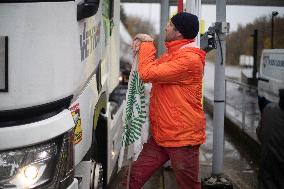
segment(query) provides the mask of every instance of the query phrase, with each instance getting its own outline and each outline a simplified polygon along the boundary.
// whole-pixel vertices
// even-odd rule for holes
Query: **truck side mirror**
[[[77,21],[82,20],[82,19],[90,17],[96,14],[98,10],[99,6],[100,0],[86,0],[83,2],[78,4],[77,7]]]

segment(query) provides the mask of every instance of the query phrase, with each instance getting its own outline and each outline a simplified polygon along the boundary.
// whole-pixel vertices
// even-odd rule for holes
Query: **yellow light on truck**
[[[27,180],[32,181],[36,178],[37,178],[37,176],[39,172],[38,168],[35,166],[31,166],[33,165],[26,167],[24,169],[24,176],[25,176]]]
[[[112,154],[112,158],[114,158],[116,154],[113,150],[111,153]]]

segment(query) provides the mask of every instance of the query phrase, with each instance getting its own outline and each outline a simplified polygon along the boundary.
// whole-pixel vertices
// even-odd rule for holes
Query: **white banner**
[[[143,144],[147,141],[149,133],[149,122],[148,109],[151,84],[144,84],[142,80],[140,80],[137,68],[138,63],[138,59],[135,57],[133,62],[132,67],[129,78],[128,86],[128,90],[126,96],[126,103],[124,108],[123,117],[123,124],[124,128],[123,135],[123,142],[120,154],[118,164],[120,170],[124,157],[125,150],[127,149],[127,159],[131,159],[135,161],[143,148]]]

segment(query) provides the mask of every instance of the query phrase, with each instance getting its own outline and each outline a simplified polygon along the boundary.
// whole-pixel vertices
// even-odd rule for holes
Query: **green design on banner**
[[[126,107],[124,125],[124,132],[123,141],[126,146],[127,146],[133,143],[137,140],[138,140],[141,135],[142,126],[145,122],[146,120],[146,103],[145,99],[144,86],[143,82],[139,79],[139,76],[137,71],[133,71],[131,77],[129,85],[128,93],[126,101]]]

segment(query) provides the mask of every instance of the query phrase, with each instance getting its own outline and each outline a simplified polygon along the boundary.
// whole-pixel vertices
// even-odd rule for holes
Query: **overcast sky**
[[[236,31],[238,24],[244,25],[252,22],[255,18],[267,15],[271,15],[272,11],[278,11],[280,16],[284,17],[284,7],[270,7],[248,6],[227,6],[227,12],[226,16],[227,20],[230,24],[230,31]],[[150,20],[153,25],[158,33],[159,29],[160,15],[160,4],[132,3],[122,3],[126,14],[139,16],[141,18],[145,20]],[[205,29],[207,29],[212,23],[216,21],[216,5],[202,5],[202,18],[205,22]],[[178,9],[175,7],[171,7],[171,15]]]

